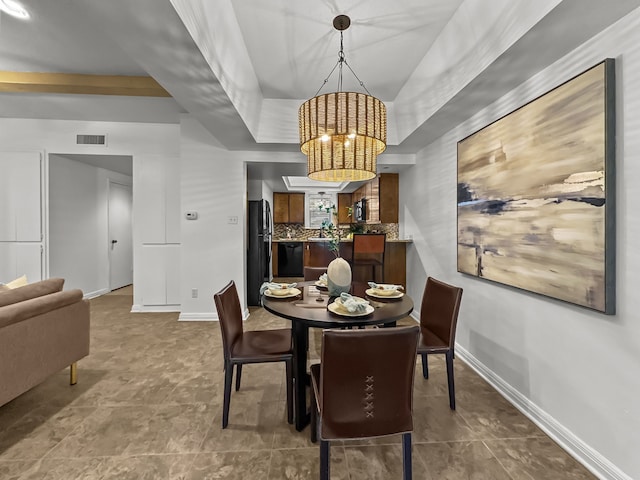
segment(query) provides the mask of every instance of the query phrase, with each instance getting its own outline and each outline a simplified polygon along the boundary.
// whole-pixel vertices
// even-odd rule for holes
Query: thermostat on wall
[[[186,212],[185,216],[187,220],[196,220],[198,217],[198,213],[195,211],[188,211],[190,212]]]

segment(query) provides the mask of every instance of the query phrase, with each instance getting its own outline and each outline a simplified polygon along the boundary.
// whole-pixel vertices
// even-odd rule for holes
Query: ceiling
[[[344,33],[345,58],[369,91],[389,105],[388,150],[379,158],[381,171],[402,171],[415,163],[415,153],[452,128],[640,5],[640,0],[540,0],[534,3],[523,0],[266,0],[55,0],[21,0],[32,17],[27,22],[0,13],[0,71],[72,73],[153,77],[172,97],[130,97],[99,95],[20,92],[0,92],[0,117],[168,123],[178,123],[185,112],[197,118],[222,146],[231,150],[280,152],[301,157],[291,165],[267,162],[253,166],[248,173],[278,183],[282,173],[305,175],[304,159],[297,144],[297,107],[315,94],[337,61],[341,37],[331,24],[337,14],[349,14],[353,23]],[[344,90],[362,90],[348,71],[344,72]],[[326,93],[338,89],[335,72],[322,91]]]

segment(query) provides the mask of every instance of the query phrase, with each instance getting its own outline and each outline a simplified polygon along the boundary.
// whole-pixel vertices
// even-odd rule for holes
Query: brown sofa
[[[76,362],[89,354],[89,334],[90,326],[89,303],[83,299],[82,291],[78,289],[63,291],[64,278],[53,278],[13,289],[0,291],[0,406],[5,404],[66,367],[70,365],[71,385],[76,383]]]

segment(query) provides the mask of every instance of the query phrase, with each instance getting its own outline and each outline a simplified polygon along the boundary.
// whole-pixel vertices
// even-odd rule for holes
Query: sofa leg
[[[77,382],[77,362],[75,362],[70,365],[70,385],[75,385]]]

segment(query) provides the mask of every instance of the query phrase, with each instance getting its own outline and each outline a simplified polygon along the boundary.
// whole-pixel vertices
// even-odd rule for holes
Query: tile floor
[[[286,423],[284,373],[283,364],[252,365],[244,367],[242,389],[232,394],[230,424],[226,430],[221,430],[222,372],[221,340],[217,322],[178,322],[175,313],[129,314],[132,299],[129,287],[92,300],[92,339],[90,356],[79,362],[79,382],[75,387],[68,386],[68,369],[0,408],[0,478],[4,480],[177,479],[190,480],[213,479],[313,479],[318,477],[318,448],[308,440],[308,429],[300,434]],[[444,363],[434,356],[430,380],[423,380],[417,368],[414,408],[415,422],[413,459],[414,479],[532,480],[574,480],[595,478],[514,408],[461,361],[456,361],[457,411],[449,411]],[[332,446],[332,479],[401,479],[401,452],[399,436],[372,441],[346,443]],[[286,322],[254,307],[246,324],[248,329],[287,326]],[[312,330],[310,358],[318,358],[320,332]]]

